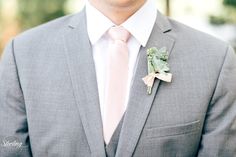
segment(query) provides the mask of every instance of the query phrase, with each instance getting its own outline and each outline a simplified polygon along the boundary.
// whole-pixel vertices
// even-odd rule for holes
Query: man
[[[151,0],[90,0],[83,11],[75,15],[66,16],[28,31],[14,38],[5,49],[0,68],[0,117],[1,157],[9,156],[60,157],[132,157],[195,157],[232,157],[236,155],[236,58],[232,48],[226,44],[214,38],[169,19],[157,12]],[[165,56],[169,55],[168,60],[159,57],[159,61],[169,66],[169,70],[163,71],[169,75],[157,72],[152,75],[172,76],[171,82],[155,78],[151,91],[147,94],[147,87],[142,78],[148,75],[147,50],[153,47],[163,52]]]

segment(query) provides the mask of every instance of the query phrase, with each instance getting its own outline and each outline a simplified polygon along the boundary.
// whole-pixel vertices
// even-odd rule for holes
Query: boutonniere
[[[151,93],[155,78],[157,78],[163,81],[167,82],[171,82],[172,79],[172,75],[173,74],[169,73],[170,69],[168,63],[167,64],[168,56],[168,55],[166,47],[160,48],[162,49],[158,49],[155,47],[153,47],[147,50],[148,69],[148,75],[143,78],[144,83],[147,85],[147,91],[150,96]]]

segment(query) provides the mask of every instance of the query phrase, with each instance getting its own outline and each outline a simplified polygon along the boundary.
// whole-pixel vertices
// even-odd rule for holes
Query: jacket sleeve
[[[0,62],[0,157],[28,157],[32,156],[31,154],[29,138],[28,130],[26,113],[24,101],[24,98],[19,79],[16,62],[14,54],[14,41],[11,41],[6,47]]]
[[[232,157],[236,156],[236,56],[232,48],[228,47],[222,66],[215,89],[215,90],[208,108],[208,113],[207,111],[204,127],[200,147],[199,145],[198,157]]]

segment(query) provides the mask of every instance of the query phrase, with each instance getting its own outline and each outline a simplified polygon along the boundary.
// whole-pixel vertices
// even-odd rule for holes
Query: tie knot
[[[108,32],[108,35],[114,40],[120,40],[124,42],[127,42],[130,36],[130,34],[124,27],[120,26],[113,26],[115,27],[111,27]]]

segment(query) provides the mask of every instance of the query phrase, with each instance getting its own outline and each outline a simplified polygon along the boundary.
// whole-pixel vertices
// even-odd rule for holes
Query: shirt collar
[[[91,43],[94,44],[98,41],[109,28],[114,25],[112,21],[110,20],[94,7],[87,1],[86,4],[86,9],[87,27],[88,35]]]
[[[156,20],[157,12],[153,0],[147,0],[147,2],[135,13],[122,24],[121,25],[128,30],[137,41],[144,47],[145,47],[147,43],[153,28],[154,24]],[[86,6],[86,11],[87,25],[88,35],[91,43],[94,44],[100,39],[109,28],[115,25],[112,21],[105,16],[87,1]]]

